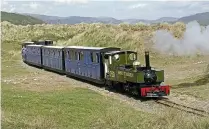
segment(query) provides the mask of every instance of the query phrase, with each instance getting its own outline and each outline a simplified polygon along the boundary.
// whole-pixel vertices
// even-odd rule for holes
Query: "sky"
[[[111,17],[119,19],[143,19],[152,20],[157,19],[163,17],[175,17],[179,18],[181,17],[203,12],[209,12],[209,1],[168,1],[164,0],[158,1],[149,1],[151,0],[143,1],[137,0],[133,1],[127,0],[114,0],[116,1],[110,0],[103,1],[81,0],[43,0],[38,1],[22,0],[24,1],[16,0],[3,0],[1,4],[1,11],[13,12],[22,13],[26,13],[41,14],[53,16],[59,16],[63,17],[72,16],[100,17]]]

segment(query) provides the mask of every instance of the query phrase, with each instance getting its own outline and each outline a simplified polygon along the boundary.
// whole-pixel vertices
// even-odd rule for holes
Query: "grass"
[[[73,26],[69,25],[50,25],[16,26],[12,24],[3,22],[1,26],[3,35],[2,44],[2,128],[77,128],[146,128],[167,129],[209,129],[209,118],[204,118],[188,117],[187,114],[173,110],[166,110],[165,113],[158,115],[136,110],[131,106],[114,99],[109,96],[104,96],[85,87],[87,84],[49,72],[28,66],[22,63],[20,53],[21,48],[20,43],[27,40],[43,38],[57,40],[56,44],[69,45],[79,44],[86,45],[107,46],[111,45],[120,46],[124,49],[134,49],[137,51],[145,50],[144,42],[145,35],[152,37],[151,33],[158,28],[163,28],[172,30],[174,26],[179,26],[181,31],[184,25],[178,24],[171,25],[147,26],[136,25],[134,26],[124,25],[114,26],[99,24],[92,24],[88,25],[82,24]],[[166,75],[166,83],[171,84],[175,87],[182,87],[185,89],[177,88],[171,91],[183,94],[189,94],[198,98],[208,99],[208,95],[202,93],[207,93],[208,80],[208,76],[204,76],[205,67],[207,66],[208,56],[192,57],[177,57],[161,55],[152,51],[151,54],[151,64],[157,67],[165,69]],[[190,88],[179,85],[182,83],[192,83]],[[202,78],[202,82],[199,86],[195,86],[197,81]],[[142,55],[139,55],[142,63],[144,59]],[[201,61],[205,61],[202,63],[194,64]],[[134,47],[136,44],[138,48]],[[101,29],[95,29],[96,27]]]
[[[192,77],[188,79],[184,79],[182,82],[177,84],[173,86],[173,91],[181,94],[185,94],[189,95],[194,96],[201,99],[208,100],[209,96],[208,94],[209,88],[209,74],[206,73],[206,74],[195,77]]]
[[[144,112],[138,111],[127,105],[107,96],[103,96],[93,91],[83,88],[77,87],[72,85],[72,82],[67,84],[62,84],[54,82],[55,84],[51,85],[51,83],[40,80],[27,80],[29,81],[27,85],[23,83],[13,83],[16,81],[2,82],[2,128],[72,128],[125,128],[148,128],[167,129],[181,128],[190,129],[203,128],[207,129],[209,127],[207,119],[199,119],[190,117],[190,119],[187,118],[187,114],[170,110],[164,112],[167,112],[158,116]],[[37,89],[38,85],[33,85],[37,81],[42,85],[42,89]],[[38,77],[46,72],[37,70],[40,73],[33,77]],[[49,74],[53,77],[53,73],[46,73]],[[19,80],[16,76],[14,80]],[[63,87],[59,88],[61,84]],[[178,123],[181,122],[181,125]]]
[[[14,128],[18,127],[27,128],[91,128],[95,126],[101,126],[99,125],[94,125],[101,121],[98,121],[99,118],[102,122],[109,122],[108,125],[111,126],[115,126],[119,128],[122,127],[128,128],[128,126],[135,126],[128,123],[124,123],[124,117],[127,117],[127,115],[132,115],[139,120],[144,121],[143,119],[148,119],[148,116],[144,115],[139,115],[145,117],[139,117],[130,110],[132,109],[127,109],[130,114],[127,114],[125,111],[126,108],[117,104],[113,101],[109,100],[106,98],[92,91],[86,89],[76,88],[72,90],[51,92],[39,93],[35,92],[21,91],[14,91],[8,88],[10,85],[5,85],[3,88],[4,93],[3,94],[3,98],[8,98],[3,100],[3,104],[2,106],[4,110],[4,114],[7,119],[3,125],[4,128]],[[109,114],[114,107],[114,105],[119,112],[125,112],[123,117],[121,113],[112,115],[105,119],[111,119],[109,120],[101,119],[101,115],[111,115]],[[128,121],[133,122],[137,120],[132,119]],[[137,112],[139,114],[145,114]]]

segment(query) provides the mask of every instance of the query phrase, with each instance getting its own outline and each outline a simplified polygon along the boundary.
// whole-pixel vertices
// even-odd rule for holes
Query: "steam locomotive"
[[[170,85],[161,85],[164,81],[164,70],[159,70],[155,69],[150,66],[149,52],[147,50],[145,53],[145,58],[146,66],[142,66],[137,60],[137,53],[133,51],[123,50],[117,47],[95,47],[73,46],[55,46],[51,40],[47,40],[45,41],[40,41],[24,42],[22,45],[22,58],[25,63],[48,70],[52,71],[72,77],[75,77],[86,81],[93,82],[97,84],[101,84],[108,88],[112,88],[119,89],[124,92],[126,92],[142,97],[159,97],[166,96],[170,94]]]

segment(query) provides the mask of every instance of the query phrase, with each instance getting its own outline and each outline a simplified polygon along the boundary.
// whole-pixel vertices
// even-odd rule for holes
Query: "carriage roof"
[[[61,49],[65,47],[61,46],[43,46],[43,48],[54,48]]]
[[[120,48],[114,47],[94,47],[80,46],[68,46],[64,48],[73,49],[87,50],[93,50],[102,51],[115,50],[120,50]]]

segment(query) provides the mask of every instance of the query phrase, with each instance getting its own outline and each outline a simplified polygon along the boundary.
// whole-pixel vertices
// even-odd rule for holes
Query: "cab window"
[[[120,57],[119,54],[115,54],[114,56],[114,60],[119,61]]]
[[[136,60],[136,54],[135,53],[131,53],[130,55],[129,53],[129,59],[133,61]]]

